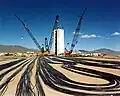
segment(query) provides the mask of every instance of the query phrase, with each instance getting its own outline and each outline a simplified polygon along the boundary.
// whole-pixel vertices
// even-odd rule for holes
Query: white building
[[[59,28],[59,29],[54,30],[54,40],[53,40],[53,45],[52,48],[53,50],[52,50],[55,55],[55,50],[57,50],[57,56],[61,54],[64,53],[64,30]],[[56,36],[56,32],[57,32],[57,36]],[[56,47],[56,45],[58,46]],[[56,37],[57,37],[57,38]],[[57,44],[56,44],[57,43]]]
[[[0,56],[4,56],[6,53],[0,53]]]
[[[102,53],[93,53],[93,56],[102,56]]]
[[[19,52],[18,52],[14,55],[18,56],[22,56],[24,54]]]

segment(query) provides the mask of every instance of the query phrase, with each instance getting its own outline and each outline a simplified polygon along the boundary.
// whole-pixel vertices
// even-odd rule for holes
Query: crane
[[[58,28],[59,28],[59,15],[56,15],[56,17],[52,31],[49,43],[49,48],[48,49],[49,53],[50,53],[52,46],[54,38],[54,30]]]
[[[87,9],[86,7],[85,9],[80,17],[80,18],[77,25],[74,35],[71,46],[70,51],[65,50],[67,51],[65,51],[65,55],[70,55],[72,53],[75,46],[78,42],[80,31],[80,30],[82,19]]]
[[[43,53],[44,51],[43,47],[42,49],[38,42],[35,38],[31,32],[26,26],[24,22],[16,15],[15,16],[22,24],[29,35],[38,48],[40,51],[41,52]]]
[[[46,37],[45,40],[45,48],[47,52],[48,50],[49,47],[48,46],[48,41]]]
[[[67,48],[69,44],[68,42],[65,48],[65,51],[68,51]]]

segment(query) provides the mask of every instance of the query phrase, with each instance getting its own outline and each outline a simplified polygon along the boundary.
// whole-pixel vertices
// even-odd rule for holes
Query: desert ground
[[[35,57],[23,58],[12,58],[2,59],[1,57],[0,68],[0,96],[120,96],[120,60],[118,59],[112,59],[85,57],[57,57],[49,56],[37,57],[33,56]]]

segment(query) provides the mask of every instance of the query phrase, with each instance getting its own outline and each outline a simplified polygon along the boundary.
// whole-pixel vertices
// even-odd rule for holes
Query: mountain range
[[[89,52],[94,53],[101,53],[109,55],[116,56],[120,55],[120,51],[116,51],[106,48],[101,48],[99,49],[91,51],[81,50],[78,51],[85,53],[91,53]]]
[[[25,52],[30,51],[37,52],[39,50],[35,49],[32,49],[21,46],[17,45],[0,45],[0,52],[14,52],[12,53],[17,52]]]
[[[27,48],[22,46],[16,45],[0,45],[0,52],[14,52],[12,53],[19,52],[24,52],[31,51],[36,52],[39,50],[35,49]],[[101,48],[96,50],[91,51],[83,50],[79,50],[80,52],[87,53],[103,53],[109,55],[117,56],[120,55],[120,51],[116,51],[109,49],[105,48]]]

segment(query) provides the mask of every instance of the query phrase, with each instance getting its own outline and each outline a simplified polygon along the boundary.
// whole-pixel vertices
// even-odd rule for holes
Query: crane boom
[[[85,9],[80,17],[79,21],[76,28],[72,42],[71,47],[71,54],[73,50],[73,49],[78,42],[79,34],[80,34],[80,30],[82,19],[84,15],[87,8],[85,8]]]
[[[68,52],[67,48],[69,44],[68,42],[65,48],[65,52],[66,50]]]
[[[48,50],[48,41],[46,37],[45,39],[45,48],[47,52]]]
[[[54,36],[54,29],[56,29],[60,26],[58,25],[59,21],[59,15],[56,15],[56,17],[52,31],[49,43],[49,52],[50,52],[52,47]]]
[[[41,47],[38,42],[35,38],[31,32],[26,26],[24,22],[16,15],[14,16],[21,22],[25,29],[26,30],[33,41],[39,49],[41,51],[42,51],[41,48]]]

